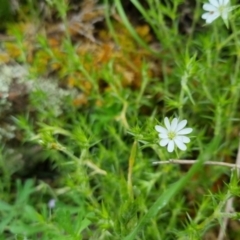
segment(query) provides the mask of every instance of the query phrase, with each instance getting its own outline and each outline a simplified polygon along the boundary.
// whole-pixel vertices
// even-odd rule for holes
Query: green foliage
[[[182,0],[165,2],[156,0],[141,1],[131,0],[132,5],[150,29],[146,34],[155,36],[149,41],[134,24],[122,1],[118,0],[114,2],[121,23],[116,23],[111,14],[111,1],[105,0],[106,22],[111,34],[107,39],[113,38],[118,45],[117,50],[96,42],[89,52],[79,53],[79,47],[84,45],[84,41],[73,41],[70,31],[65,31],[60,43],[54,48],[50,43],[50,39],[42,34],[37,35],[34,43],[38,46],[32,60],[28,60],[26,37],[19,25],[9,25],[8,32],[15,37],[11,47],[6,44],[6,50],[18,49],[15,59],[23,66],[13,64],[9,67],[1,66],[0,86],[1,124],[0,138],[2,142],[0,154],[0,239],[71,239],[108,240],[202,239],[209,233],[213,234],[223,226],[226,216],[237,224],[240,214],[237,206],[233,212],[225,212],[225,204],[234,197],[233,208],[237,205],[240,192],[238,171],[218,166],[205,166],[206,161],[235,163],[239,144],[240,82],[239,34],[237,21],[238,11],[231,19],[228,31],[219,18],[211,25],[204,26],[200,19],[202,11],[199,0],[194,6],[190,6],[191,25],[185,27],[186,32],[181,32],[183,17],[181,10],[187,8]],[[165,116],[173,118],[187,119],[189,127],[194,129],[187,151],[170,153],[158,144],[160,139],[153,126],[162,124]],[[46,4],[68,28],[68,11],[72,8],[68,1],[49,0]],[[197,159],[193,166],[180,166],[171,164],[153,165],[152,162],[176,159]],[[24,94],[14,95],[12,91],[13,84],[24,84]],[[42,166],[50,164],[50,173],[46,173],[39,167],[38,171],[32,173],[33,165]],[[226,234],[234,239],[239,239],[239,232],[231,229]],[[27,103],[17,108],[16,103],[27,96]],[[100,49],[105,53],[100,57],[94,52]],[[35,5],[29,0],[29,8],[33,12]],[[159,44],[159,48],[154,48],[152,43]],[[39,172],[46,174],[41,178]]]
[[[3,22],[12,18],[11,4],[9,0],[1,0],[0,3],[0,16],[1,24],[3,23]],[[0,25],[0,26],[1,28],[2,26]]]

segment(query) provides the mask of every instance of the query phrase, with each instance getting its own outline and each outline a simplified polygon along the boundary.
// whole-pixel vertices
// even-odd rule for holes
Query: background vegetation
[[[143,1],[74,1],[56,0],[34,1],[1,1],[0,70],[0,137],[1,141],[0,156],[0,239],[104,239],[144,240],[169,239],[224,239],[220,235],[226,231],[225,239],[240,239],[238,170],[217,166],[205,166],[206,161],[233,163],[237,161],[239,141],[240,97],[240,53],[238,9],[231,16],[228,29],[220,18],[210,25],[206,25],[201,18],[203,1],[168,1],[151,0]],[[186,119],[189,127],[194,128],[187,150],[170,153],[158,144],[158,135],[154,128],[155,124],[162,125],[164,117]],[[152,164],[156,162],[170,159],[193,159],[198,161],[195,165]]]

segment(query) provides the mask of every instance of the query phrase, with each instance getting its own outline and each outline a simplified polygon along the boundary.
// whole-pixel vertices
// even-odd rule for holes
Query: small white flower
[[[187,125],[187,120],[183,120],[179,122],[178,118],[174,118],[170,125],[169,119],[165,116],[164,121],[166,128],[163,127],[158,125],[155,126],[156,131],[159,132],[159,138],[161,139],[159,143],[161,147],[162,146],[167,146],[168,153],[169,152],[173,152],[175,145],[180,149],[184,151],[187,148],[185,144],[190,142],[190,139],[184,135],[188,134],[192,132],[192,128],[183,128]]]
[[[203,6],[203,10],[208,11],[202,15],[202,18],[205,19],[205,20],[207,24],[211,23],[216,19],[221,16],[226,25],[229,13],[229,12],[233,10],[233,7],[230,7],[230,1],[228,0],[209,0],[209,3],[205,3]]]
[[[56,199],[50,199],[48,203],[48,205],[49,209],[53,209],[56,205]]]

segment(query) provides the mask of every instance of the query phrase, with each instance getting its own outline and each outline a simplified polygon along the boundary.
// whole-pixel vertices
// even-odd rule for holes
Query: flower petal
[[[176,118],[174,118],[171,123],[170,131],[171,129],[171,131],[175,131],[178,125],[178,119]]]
[[[190,142],[190,138],[189,138],[185,136],[178,136],[181,137],[182,142],[185,143],[189,143]]]
[[[161,133],[157,136],[159,136],[159,138],[164,139],[169,138],[167,134],[165,133]]]
[[[164,121],[165,125],[168,131],[169,129],[170,131],[170,123],[168,118],[166,117],[165,116]]]
[[[209,14],[207,18],[206,19],[206,23],[210,24],[211,23],[220,16],[220,13],[218,12],[214,12],[213,14]]]
[[[179,122],[177,128],[176,127],[176,132],[177,132],[185,127],[187,123],[187,120],[183,120]]]
[[[222,5],[226,5],[224,6],[228,5],[229,1],[230,0],[219,0],[219,3]]]
[[[177,146],[180,150],[185,151],[187,148],[185,144],[178,138],[175,138],[174,141]]]
[[[203,5],[203,9],[206,11],[214,12],[218,10],[216,6],[215,8],[215,6],[208,3],[206,3]]]
[[[181,130],[176,134],[180,135],[183,135],[191,133],[193,130],[192,128],[185,128]]]
[[[174,148],[174,141],[173,140],[169,140],[168,147],[167,148],[168,152],[173,152]]]
[[[209,12],[205,12],[207,13],[202,14],[201,18],[203,19],[207,19],[209,17],[210,13]]]
[[[220,3],[218,0],[209,0],[209,1],[213,6],[218,7],[219,7]]]
[[[224,5],[228,5],[229,1],[230,0],[222,0],[222,4]]]
[[[162,127],[163,126],[156,125],[155,128],[156,131],[160,133],[167,133],[168,132],[166,128]]]
[[[164,146],[162,147],[166,146],[169,142],[169,139],[163,139],[159,142],[160,146]]]

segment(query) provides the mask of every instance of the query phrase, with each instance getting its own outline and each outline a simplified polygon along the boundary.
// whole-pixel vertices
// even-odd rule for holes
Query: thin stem
[[[132,176],[133,168],[137,152],[137,141],[133,141],[135,142],[133,143],[129,159],[128,176],[127,184],[128,188],[129,197],[133,200],[133,196],[132,181]]]
[[[229,107],[229,117],[230,121],[228,121],[228,124],[226,129],[227,133],[227,137],[228,136],[232,135],[228,133],[232,132],[231,131],[232,124],[232,120],[234,117],[237,110],[239,99],[239,90],[240,86],[239,77],[240,59],[239,55],[237,55],[236,63],[235,66],[234,73],[231,80],[232,82],[231,91],[231,95],[232,103]],[[233,32],[233,37],[235,42],[236,50],[237,54],[240,50],[240,46],[238,36],[237,37],[238,32],[236,27],[234,23],[231,24],[231,25]],[[227,140],[229,140],[228,138]]]
[[[225,234],[229,219],[228,217],[224,217],[222,222],[221,226],[217,240],[223,240],[225,236]],[[234,212],[235,212],[234,206],[233,205],[234,201],[234,197],[232,197],[228,199],[226,205],[225,209],[225,213],[228,214]],[[240,143],[239,141],[238,151],[236,159],[236,165],[239,165],[240,163]],[[238,171],[238,177],[239,175],[239,169]]]
[[[217,240],[223,240],[225,236],[227,226],[229,218],[225,216],[222,222],[221,226]],[[234,211],[233,205],[234,197],[232,197],[227,200],[225,209],[224,213],[227,214],[228,214]]]
[[[199,160],[181,160],[171,159],[167,161],[158,161],[152,162],[153,165],[157,165],[170,164],[185,164],[190,165],[194,164]],[[221,166],[231,168],[239,168],[240,170],[240,165],[236,164],[233,164],[221,162],[209,161],[207,161],[202,164],[207,165]]]

